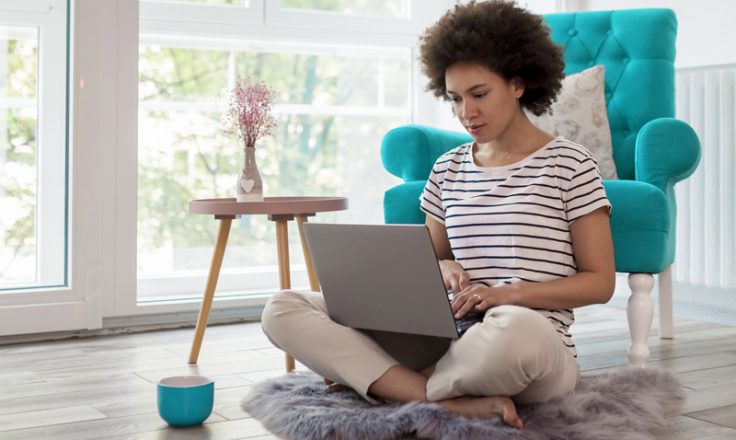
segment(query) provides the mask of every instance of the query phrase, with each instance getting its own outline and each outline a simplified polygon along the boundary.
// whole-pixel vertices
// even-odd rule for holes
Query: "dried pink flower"
[[[262,137],[272,135],[277,127],[277,119],[271,114],[272,102],[276,92],[263,83],[252,83],[250,79],[237,77],[234,85],[229,91],[225,102],[226,108],[222,120],[226,134],[235,136],[242,141],[245,147],[255,148],[256,141]]]

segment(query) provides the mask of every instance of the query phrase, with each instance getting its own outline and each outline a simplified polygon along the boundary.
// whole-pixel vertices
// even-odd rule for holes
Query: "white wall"
[[[736,2],[719,0],[582,0],[570,5],[571,9],[574,5],[574,10],[600,10],[654,8],[667,8],[675,10],[678,20],[677,53],[676,68],[715,65],[736,63],[736,51],[731,48],[732,42],[736,40],[736,28],[731,17],[736,16]]]

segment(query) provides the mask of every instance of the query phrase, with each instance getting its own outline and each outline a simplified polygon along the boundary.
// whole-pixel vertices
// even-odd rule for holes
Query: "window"
[[[102,51],[88,48],[98,44],[99,20],[84,20],[98,11],[91,2],[77,2],[74,32],[69,28],[71,1],[65,0],[3,1],[0,26],[0,265],[0,336],[96,328],[101,326],[102,279],[101,212],[104,189],[96,178],[100,175],[100,121],[94,121],[102,112],[85,113],[92,103],[97,111],[102,100],[91,97],[99,88],[97,73],[101,64],[90,60],[101,55]],[[72,116],[69,96],[76,91],[73,110],[80,112]],[[73,88],[69,82],[72,71],[76,77]],[[73,51],[75,63],[70,62]]]
[[[300,0],[281,0],[281,7],[284,9],[290,9],[307,11],[335,12],[340,14],[373,16],[394,17],[406,17],[409,15],[408,10],[408,1],[402,0],[387,0],[383,1],[365,0],[338,0],[326,1],[314,0],[310,1]]]
[[[2,102],[0,117],[0,138],[3,142],[0,148],[0,210],[4,213],[0,220],[0,238],[2,245],[0,252],[0,272],[2,276],[1,285],[5,288],[35,283],[37,271],[36,257],[37,253],[35,228],[36,224],[35,218],[37,195],[36,140],[37,108],[36,96],[38,43],[37,29],[31,28],[2,26],[0,30],[0,98]]]
[[[248,47],[232,49],[174,47],[146,39],[142,41],[140,56],[138,254],[138,273],[140,278],[168,278],[178,275],[204,274],[209,264],[216,226],[211,216],[187,215],[186,206],[194,198],[233,197],[235,180],[243,160],[242,146],[222,134],[217,98],[237,74],[268,83],[279,91],[277,114],[280,124],[276,135],[260,141],[256,152],[267,195],[347,195],[353,207],[342,221],[381,222],[381,213],[374,208],[381,205],[383,191],[394,184],[390,175],[382,172],[377,153],[381,135],[391,127],[410,122],[410,70],[409,51],[362,51],[354,46],[340,49],[307,46],[286,51],[276,46]],[[273,225],[263,216],[248,216],[236,221],[230,239],[224,267],[225,272],[242,274],[241,288],[256,290],[275,287],[276,250]],[[161,296],[160,282],[141,283],[140,296]],[[291,251],[291,257],[298,266],[301,262],[300,253]],[[298,237],[293,236],[292,250],[299,250]],[[177,289],[172,294],[200,293]],[[325,215],[333,221],[336,215]]]
[[[275,136],[259,141],[257,156],[266,195],[335,195],[349,197],[350,211],[317,216],[319,221],[382,223],[382,192],[399,182],[380,166],[379,148],[382,135],[392,127],[412,122],[415,97],[413,49],[421,24],[410,16],[410,0],[368,1],[333,1],[285,0],[248,3],[252,12],[266,10],[266,19],[258,25],[230,29],[221,7],[202,7],[198,20],[173,29],[165,16],[177,16],[175,3],[142,2],[139,61],[138,236],[137,255],[138,303],[201,295],[218,227],[211,216],[188,214],[188,201],[199,198],[233,197],[236,179],[243,160],[242,146],[221,132],[219,98],[238,75],[265,82],[279,91],[275,110],[280,123]],[[218,286],[219,294],[270,291],[278,287],[274,226],[263,216],[246,216],[234,221]],[[321,28],[323,20],[336,20],[349,20],[351,14],[373,23],[361,30],[365,35]],[[293,285],[306,285],[298,237],[294,228],[290,232]],[[404,35],[383,32],[381,24],[403,19]],[[258,22],[251,14],[243,20]]]
[[[35,288],[44,288],[67,285],[66,261],[66,118],[65,75],[58,76],[57,71],[65,72],[66,63],[65,14],[26,10],[19,6],[17,10],[4,11],[0,26],[0,213],[0,293]],[[47,2],[65,12],[65,2]]]
[[[523,0],[519,2],[519,5],[537,14],[546,14],[559,12],[563,10],[562,7],[564,2],[561,0],[552,1],[546,0]]]

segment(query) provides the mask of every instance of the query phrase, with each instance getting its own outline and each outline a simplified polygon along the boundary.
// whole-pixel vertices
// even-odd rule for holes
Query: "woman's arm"
[[[446,289],[451,289],[455,292],[459,292],[470,286],[470,277],[460,264],[455,261],[453,255],[445,226],[436,220],[427,215],[425,223],[429,230],[434,249],[436,254]]]
[[[474,284],[457,295],[453,302],[453,311],[460,317],[472,310],[485,310],[496,305],[511,304],[534,308],[556,309],[578,307],[598,303],[606,303],[612,296],[615,285],[615,266],[608,210],[604,206],[578,219],[570,225],[573,251],[578,270],[575,275],[544,282],[523,282],[497,287],[490,287]]]
[[[426,215],[425,223],[429,230],[434,250],[438,260],[454,260],[454,257],[452,253],[447,232],[444,225],[430,216],[431,215]]]

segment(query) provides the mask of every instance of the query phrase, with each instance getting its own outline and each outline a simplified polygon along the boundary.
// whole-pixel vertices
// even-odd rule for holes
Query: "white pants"
[[[543,402],[572,391],[580,374],[577,362],[562,342],[552,324],[540,314],[527,308],[515,306],[499,306],[488,310],[482,323],[472,326],[459,340],[453,340],[445,354],[438,354],[434,372],[428,380],[426,390],[428,400],[437,401],[462,396],[509,396],[517,403],[525,404]],[[373,401],[368,394],[368,387],[399,361],[402,348],[393,343],[388,354],[386,344],[381,344],[364,332],[340,325],[329,318],[322,295],[314,292],[281,291],[272,296],[265,307],[262,317],[262,328],[273,344],[286,352],[321,376],[352,388],[368,400]],[[422,350],[415,344],[405,344],[403,350]]]

